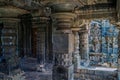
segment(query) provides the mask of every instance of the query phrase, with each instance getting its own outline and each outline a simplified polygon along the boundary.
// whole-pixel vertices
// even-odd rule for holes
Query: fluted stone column
[[[74,54],[73,52],[74,60],[74,67],[75,71],[79,69],[80,67],[80,61],[79,48],[79,33],[78,32],[74,32],[74,39],[75,37],[74,44],[75,44],[74,47],[75,45],[74,50]]]
[[[32,51],[31,48],[31,32],[32,26],[32,22],[31,18],[32,18],[31,14],[25,14],[21,16],[20,15],[21,21],[21,28],[20,26],[21,32],[20,31],[21,40],[20,38],[21,42],[19,42],[20,44],[21,49],[20,50],[21,52],[20,53],[22,54],[21,57],[26,56],[31,56]]]
[[[73,80],[74,78],[73,74],[74,70],[72,62],[72,54],[74,50],[74,36],[71,29],[72,26],[74,21],[75,14],[71,12],[74,10],[74,6],[71,5],[73,4],[67,3],[63,3],[65,4],[60,3],[62,4],[53,4],[52,7],[52,14],[53,24],[56,29],[53,33],[53,52],[55,56],[55,62],[53,68],[53,80]]]
[[[45,64],[47,61],[46,60],[48,56],[49,58],[48,53],[49,55],[48,48],[48,40],[49,40],[48,36],[48,32],[49,20],[48,16],[46,16],[46,14],[44,10],[45,10],[45,8],[41,8],[37,11],[32,13],[33,18],[32,19],[32,26],[33,24],[32,29],[32,48],[33,56],[37,57],[37,61],[39,65],[37,66],[37,70],[40,71],[45,71]]]
[[[33,41],[32,45],[33,43],[33,54],[36,54],[38,61],[40,64],[44,64],[45,63],[46,51],[46,39],[47,35],[46,37],[46,31],[48,24],[48,22],[49,18],[45,17],[34,17],[33,20],[33,28],[32,26],[33,30],[35,27],[35,32],[34,32],[36,36],[37,37],[33,37],[33,38],[37,38]]]
[[[72,28],[71,28],[73,32],[74,36],[74,46],[73,59],[74,67],[74,71],[77,72],[77,71],[80,67],[80,61],[79,48],[80,43],[79,40],[80,42],[79,38],[80,40],[79,35],[80,28],[79,24],[79,20],[77,19],[76,19],[74,24]]]
[[[118,39],[118,80],[120,80],[120,32],[119,30]],[[117,9],[117,16],[118,24],[117,22],[117,27],[120,31],[120,21],[119,23],[120,19],[120,7],[119,3],[120,5],[120,0],[117,0],[116,11]]]
[[[118,39],[118,80],[120,80],[120,32],[119,30]],[[120,31],[120,25],[119,25],[117,27]]]
[[[88,49],[89,45],[88,47],[89,42],[88,39],[89,41],[88,36],[88,31],[83,31],[85,32],[80,32],[80,45],[81,43],[80,48],[81,59],[85,59],[88,60],[88,56],[89,48]]]
[[[119,29],[118,40],[118,80],[120,80],[120,21],[119,23],[120,19],[120,7],[119,3],[120,5],[120,0],[117,0],[116,11],[117,9],[117,21],[118,19],[117,28]]]
[[[82,28],[79,32],[80,36],[80,55],[82,60],[89,60],[89,53],[88,55],[89,51],[89,38],[88,37],[89,33],[87,32],[89,32],[87,28],[85,28],[86,26],[83,27],[86,29],[83,30]]]

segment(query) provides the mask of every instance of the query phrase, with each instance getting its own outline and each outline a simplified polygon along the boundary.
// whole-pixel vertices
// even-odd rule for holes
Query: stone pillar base
[[[118,80],[120,80],[120,72],[118,72]]]
[[[73,65],[72,65],[68,67],[67,68],[63,66],[54,66],[53,69],[54,67],[53,74],[53,80],[73,80],[74,78],[73,70],[74,72],[73,68],[74,69]]]

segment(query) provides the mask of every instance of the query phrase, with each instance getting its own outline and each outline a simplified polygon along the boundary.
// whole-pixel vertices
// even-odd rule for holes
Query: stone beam
[[[1,7],[0,8],[0,17],[3,18],[7,18],[5,17],[10,18],[16,18],[21,15],[26,14],[30,13],[29,12],[23,9],[18,8],[11,6],[3,6]]]
[[[100,10],[96,11],[98,10],[94,11],[89,10],[85,11],[84,10],[80,11],[79,10],[75,12],[77,13],[75,14],[78,14],[79,19],[111,19],[111,18],[115,20],[116,22],[117,14],[115,10],[109,10],[111,11],[105,10],[101,11],[103,10],[99,11]],[[104,16],[103,17],[103,15],[104,15]]]
[[[0,0],[0,6],[11,5],[15,7],[27,10],[34,10],[39,9],[39,8],[44,6],[46,4],[42,4],[41,1],[42,0]]]

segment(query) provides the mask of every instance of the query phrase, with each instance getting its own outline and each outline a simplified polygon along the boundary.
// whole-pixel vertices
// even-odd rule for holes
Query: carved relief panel
[[[91,22],[90,29],[89,43],[90,45],[90,52],[100,52],[101,47],[100,43],[101,45],[101,27],[99,23],[97,22],[93,22],[95,21]]]

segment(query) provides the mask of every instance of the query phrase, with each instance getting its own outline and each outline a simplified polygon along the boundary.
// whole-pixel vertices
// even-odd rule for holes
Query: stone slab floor
[[[51,73],[44,73],[32,71],[29,71],[25,72],[25,74],[26,80],[52,80],[52,78]]]
[[[20,63],[21,69],[25,72],[24,77],[25,75],[26,80],[52,80],[52,70],[51,72],[52,68],[52,65],[50,64],[46,64],[45,67],[45,71],[43,72],[37,71],[38,64],[36,59],[34,58],[23,58],[25,59],[21,59]],[[47,66],[46,67],[46,65],[47,65]]]
[[[21,65],[21,69],[25,72],[24,77],[25,75],[26,80],[52,80],[52,64],[47,64],[49,63],[45,64],[44,70],[45,69],[43,72],[40,72],[38,69],[37,71],[39,64],[38,65],[37,60],[34,58],[23,58],[25,59],[21,59],[20,64]],[[105,67],[105,69],[103,68],[99,68],[97,69],[99,70],[95,70],[98,68],[90,68],[88,69],[80,69],[80,72],[76,73],[75,74],[75,80],[118,80],[116,79],[117,77],[116,69],[108,69],[108,71]]]

